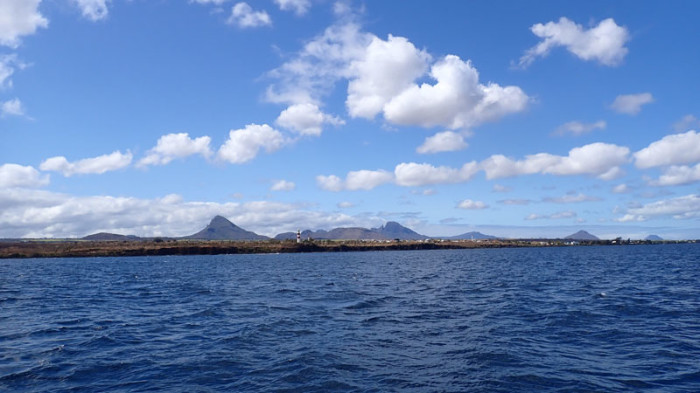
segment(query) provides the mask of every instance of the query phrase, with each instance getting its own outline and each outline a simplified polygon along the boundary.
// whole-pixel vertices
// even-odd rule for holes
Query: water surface
[[[493,391],[700,391],[700,248],[696,245],[639,246],[256,255],[0,260],[0,391],[188,391]]]

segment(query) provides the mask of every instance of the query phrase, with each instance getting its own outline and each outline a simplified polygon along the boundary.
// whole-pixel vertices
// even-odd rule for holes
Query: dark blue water
[[[312,254],[17,260],[0,260],[0,391],[118,391],[127,392],[160,391],[212,392],[219,391],[469,391],[500,392],[537,391],[700,391],[700,246],[694,245],[639,246]]]

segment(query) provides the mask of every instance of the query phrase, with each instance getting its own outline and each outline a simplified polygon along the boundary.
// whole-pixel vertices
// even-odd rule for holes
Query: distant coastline
[[[419,241],[407,240],[373,241],[348,240],[344,241],[320,240],[304,241],[299,243],[289,240],[238,241],[226,240],[165,240],[156,238],[147,240],[101,241],[87,240],[12,240],[0,241],[0,258],[52,258],[75,257],[117,257],[163,255],[200,255],[245,254],[296,253],[408,250],[468,249],[489,248],[558,247],[604,245],[635,245],[677,243],[695,243],[695,241],[661,241],[639,240],[635,241],[619,240],[574,241],[563,239],[535,239],[531,240],[521,239],[514,240],[500,239],[476,240],[427,240]]]

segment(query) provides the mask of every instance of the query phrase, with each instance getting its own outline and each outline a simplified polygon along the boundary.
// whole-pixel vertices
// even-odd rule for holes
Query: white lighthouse
[[[301,233],[299,229],[297,232],[296,239],[297,243],[300,243],[301,241]]]

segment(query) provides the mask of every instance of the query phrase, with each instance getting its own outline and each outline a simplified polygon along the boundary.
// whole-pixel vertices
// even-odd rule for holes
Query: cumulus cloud
[[[700,181],[700,164],[693,166],[671,166],[665,170],[658,180],[652,181],[650,183],[651,185],[660,186],[671,186],[688,184]]]
[[[277,5],[279,6],[281,10],[286,11],[293,11],[296,15],[301,16],[307,13],[311,5],[310,0],[274,0]]]
[[[654,218],[671,217],[677,219],[684,219],[700,217],[700,197],[696,193],[684,196],[670,199],[662,200],[647,204],[640,207],[630,208],[624,216],[616,220],[620,222],[643,221]]]
[[[230,16],[226,23],[235,25],[241,28],[251,28],[271,25],[272,21],[269,15],[266,11],[254,11],[251,6],[244,2],[239,2],[234,5]]]
[[[425,163],[402,163],[397,165],[394,172],[396,184],[403,186],[420,186],[438,184],[448,184],[465,182],[469,180],[475,175],[479,168],[477,162],[470,162],[465,164],[460,168],[453,168],[445,166],[435,166]]]
[[[25,116],[25,111],[24,106],[18,98],[15,98],[4,102],[0,102],[0,117],[9,116],[7,115],[18,116]]]
[[[146,156],[139,161],[138,166],[143,167],[150,165],[164,165],[170,163],[173,159],[184,158],[195,154],[199,154],[208,159],[212,155],[212,151],[210,147],[211,138],[207,136],[191,139],[187,133],[174,133],[161,136],[157,141],[157,145],[148,151]]]
[[[289,181],[283,180],[276,180],[271,187],[272,192],[273,191],[290,191],[294,190],[296,186],[295,183]]]
[[[116,151],[112,153],[92,158],[83,159],[73,162],[69,162],[65,157],[61,156],[52,157],[42,162],[39,168],[43,171],[54,171],[62,173],[64,176],[69,177],[75,174],[102,174],[106,172],[121,169],[127,167],[131,163],[133,156],[131,152],[123,153]]]
[[[91,196],[80,197],[41,190],[0,187],[0,237],[56,237],[60,238],[83,236],[98,232],[107,232],[145,236],[185,236],[200,230],[216,215],[222,215],[242,227],[260,234],[272,236],[278,233],[305,228],[326,228],[356,226],[372,227],[380,225],[385,221],[379,217],[370,216],[352,217],[342,213],[329,213],[312,210],[304,205],[263,201],[219,203],[202,201],[187,202],[177,195],[166,195],[160,198],[142,199],[129,197]]]
[[[597,129],[602,130],[606,128],[606,122],[601,120],[594,123],[583,123],[578,121],[574,121],[566,123],[557,128],[554,133],[558,135],[572,134],[576,136],[585,134],[593,131]]]
[[[323,113],[316,104],[304,103],[302,104],[295,104],[290,106],[282,112],[275,122],[281,127],[293,130],[303,135],[308,135],[319,136],[322,132],[322,127],[325,123],[337,126],[345,123],[342,119]]]
[[[279,67],[269,72],[268,76],[276,81],[267,88],[266,97],[269,102],[292,104],[311,103],[319,105],[322,98],[330,92],[338,80],[351,77],[350,66],[352,61],[362,58],[368,45],[371,41],[372,35],[360,31],[360,27],[354,23],[333,24],[320,35],[305,44],[301,51],[293,58]]]
[[[72,0],[80,9],[84,17],[94,22],[95,21],[101,20],[106,18],[108,14],[108,9],[107,4],[111,2],[111,0]]]
[[[261,125],[253,124],[248,124],[244,129],[231,130],[228,139],[220,148],[218,152],[218,157],[222,160],[237,164],[249,161],[256,157],[260,149],[264,149],[268,153],[276,151],[286,144],[287,142],[281,133],[266,124]]]
[[[487,204],[481,201],[475,201],[470,199],[467,199],[460,201],[457,206],[457,208],[469,210],[479,210],[488,208]]]
[[[9,163],[0,166],[0,189],[21,187],[19,188],[32,188],[47,185],[49,182],[49,176],[47,175],[42,176],[38,170],[30,166],[25,166]]]
[[[485,172],[488,179],[534,174],[572,175],[592,175],[605,180],[610,180],[618,176],[622,173],[620,166],[628,161],[629,148],[611,144],[599,143],[595,143],[571,149],[567,156],[559,156],[546,153],[541,153],[527,156],[522,160],[514,160],[502,155],[494,155],[483,161],[481,165]]]
[[[623,95],[618,95],[610,107],[610,108],[619,113],[631,115],[635,115],[640,112],[642,106],[653,102],[653,97],[651,93],[646,92],[646,93]]]
[[[693,130],[684,133],[669,135],[659,140],[652,143],[647,147],[635,153],[634,152],[635,165],[642,169],[660,166],[664,166],[694,163],[700,161],[700,134]]]
[[[468,147],[468,144],[464,141],[464,137],[460,134],[452,131],[443,131],[425,139],[424,143],[415,150],[421,154],[425,154],[442,152],[457,151],[462,150]]]
[[[442,126],[452,129],[472,127],[488,121],[493,121],[508,114],[524,111],[530,99],[518,86],[503,86],[493,83],[486,85],[480,84],[478,72],[469,61],[464,62],[458,56],[448,55],[431,67],[430,76],[437,82],[433,84],[424,83],[420,85],[414,84],[391,99],[384,107],[384,118],[395,124],[427,127]]]
[[[267,74],[277,81],[267,88],[267,99],[272,102],[292,104],[310,104],[320,105],[321,99],[332,91],[337,82],[347,79],[348,85],[346,104],[350,116],[371,119],[381,113],[388,123],[403,125],[416,125],[425,127],[442,126],[452,129],[473,127],[484,122],[496,120],[503,116],[524,110],[530,99],[518,86],[501,86],[495,83],[483,84],[479,83],[478,73],[471,63],[453,55],[446,56],[430,66],[432,58],[426,51],[417,49],[407,38],[389,35],[385,41],[370,33],[362,32],[356,23],[340,23],[331,26],[321,35],[308,42],[294,58]],[[416,81],[427,76],[431,77],[436,83],[417,85]]]
[[[545,215],[533,213],[524,218],[525,220],[529,220],[552,219],[564,219],[573,218],[577,217],[577,213],[572,211],[561,211],[563,212],[558,212],[550,214],[545,214]]]
[[[325,176],[317,176],[316,180],[319,187],[325,190],[337,192],[337,191],[348,190],[352,191],[359,190],[369,190],[375,188],[380,185],[388,183],[393,181],[393,173],[382,170],[360,170],[349,172],[344,180],[335,175]]]
[[[349,113],[352,117],[373,118],[382,111],[386,103],[394,97],[412,85],[414,81],[426,72],[431,58],[424,50],[418,50],[407,38],[389,35],[386,41],[372,35],[371,41],[360,58],[351,62],[350,71],[354,76],[348,85],[348,93],[346,104]]]
[[[351,208],[355,206],[355,204],[351,202],[346,201],[342,201],[337,204],[337,207],[343,209]]]
[[[578,194],[568,194],[561,197],[549,197],[543,198],[543,202],[557,203],[561,204],[570,203],[577,203],[595,201],[600,201],[601,199],[597,197],[590,196],[580,193]]]
[[[471,179],[478,170],[478,163],[471,162],[458,169],[444,166],[437,167],[426,163],[401,163],[396,166],[393,173],[385,170],[362,170],[349,172],[344,179],[334,175],[321,175],[316,178],[318,186],[327,191],[358,190],[369,190],[383,184],[394,183],[401,186],[410,187],[423,186],[437,184],[447,184],[465,182]]]
[[[611,17],[602,21],[596,26],[586,29],[565,17],[561,17],[558,22],[551,21],[545,24],[540,23],[533,25],[530,29],[533,34],[542,39],[538,44],[526,51],[519,61],[520,67],[528,67],[536,58],[547,56],[552,49],[558,47],[563,47],[579,58],[586,61],[594,61],[607,66],[618,66],[622,61],[629,50],[624,46],[629,40],[628,30],[623,26],[619,26]]]
[[[38,7],[42,0],[5,0],[0,2],[0,45],[12,48],[17,48],[21,42],[21,37],[34,34],[38,28],[46,28],[48,25],[48,20],[39,12]]]

